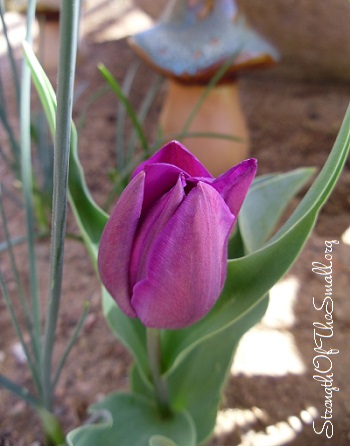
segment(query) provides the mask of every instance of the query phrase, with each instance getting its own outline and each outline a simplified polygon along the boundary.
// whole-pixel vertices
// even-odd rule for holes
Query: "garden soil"
[[[283,446],[345,446],[350,444],[350,343],[350,245],[342,236],[350,224],[350,165],[348,161],[337,186],[321,212],[316,226],[297,261],[274,293],[267,317],[243,339],[224,392],[214,437],[208,441],[207,446]],[[278,77],[278,71],[250,72],[239,80],[242,105],[251,133],[251,155],[259,160],[259,174],[282,172],[305,166],[313,166],[319,171],[331,150],[349,102],[350,85],[333,82],[316,83]],[[55,412],[62,422],[66,432],[88,420],[88,407],[111,392],[128,389],[131,358],[123,346],[110,331],[102,314],[100,285],[84,246],[72,238],[66,238],[64,276],[62,294],[62,305],[58,324],[55,358],[63,351],[81,314],[85,302],[89,302],[90,309],[80,336],[68,360],[56,391]],[[97,67],[99,63],[104,63],[117,79],[123,80],[128,69],[136,60],[125,39],[97,42],[91,38],[85,41],[78,58],[74,117],[79,133],[79,151],[88,184],[94,198],[102,205],[111,189],[116,156],[117,100],[113,93],[105,90],[106,85]],[[339,350],[332,358],[332,376],[334,389],[331,400],[333,435],[329,440],[322,429],[325,406],[325,392],[322,382],[314,380],[314,323],[324,323],[324,309],[316,310],[313,301],[320,308],[324,295],[324,278],[312,272],[312,262],[324,262],[325,242],[329,240],[337,240],[333,252],[333,310],[332,314],[333,336],[325,341],[327,347]],[[40,446],[44,444],[37,416],[20,400],[0,388],[0,446]],[[31,386],[30,375],[18,348],[17,341],[2,297],[0,303],[0,372],[26,386]],[[129,94],[133,106],[140,104],[154,78],[154,74],[142,64]],[[41,296],[44,303],[47,292],[49,253],[49,239],[44,237],[37,245]],[[24,235],[23,211],[12,198],[6,195],[5,200],[11,236]],[[146,119],[145,128],[149,141],[155,138],[158,117],[165,89],[163,85]],[[28,262],[25,245],[18,245],[15,249],[24,283],[28,289]],[[15,296],[15,284],[7,257],[1,254],[1,267],[11,293]],[[1,163],[1,180],[8,189],[16,191],[17,184],[6,166]],[[77,227],[69,209],[68,233],[78,235]],[[290,210],[298,203],[305,192],[306,187],[294,201]],[[56,75],[54,70],[48,74],[55,85]]]

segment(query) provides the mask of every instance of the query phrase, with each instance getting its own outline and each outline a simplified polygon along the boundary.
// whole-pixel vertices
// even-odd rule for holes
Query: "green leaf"
[[[94,201],[87,187],[82,167],[79,160],[78,153],[78,142],[77,133],[74,124],[72,124],[70,143],[69,176],[68,178],[69,196],[69,200],[86,246],[88,250],[94,265],[96,266],[97,255],[99,242],[101,235],[108,218],[108,216]],[[23,44],[24,54],[29,65],[35,86],[47,118],[52,136],[55,132],[56,122],[56,99],[54,90],[49,80],[37,59],[30,46],[25,41]]]
[[[104,65],[100,64],[99,69],[101,73],[113,91],[124,106],[129,116],[139,139],[139,141],[144,152],[149,155],[150,151],[148,146],[147,139],[142,128],[142,126],[137,116],[137,115],[128,99],[123,92],[122,88],[117,81],[110,72]]]
[[[183,446],[196,446],[196,439],[194,425],[189,415],[185,412],[175,413],[165,419],[161,417],[155,405],[150,401],[138,395],[134,395],[119,393],[115,393],[110,395],[102,402],[91,407],[92,412],[104,410],[109,413],[109,418],[104,423],[92,425],[87,425],[74,430],[67,435],[68,446],[95,446],[99,445],[108,446],[148,446],[153,441],[152,445],[161,444],[158,440],[163,437],[171,439],[173,443]]]
[[[226,329],[206,338],[193,349],[168,377],[168,387],[172,406],[177,410],[188,410],[193,420],[196,428],[198,444],[202,442],[210,436],[215,425],[218,407],[224,386],[234,353],[239,342],[244,333],[261,320],[266,310],[268,303],[268,296],[264,297],[259,303],[248,312],[236,323]],[[148,397],[153,397],[150,389],[144,385],[144,381],[139,374],[139,369],[134,368],[132,375],[132,387],[135,392]]]
[[[18,384],[0,373],[0,387],[2,387],[6,389],[16,396],[24,401],[28,404],[35,408],[39,406],[39,401],[30,393],[28,389]]]
[[[241,234],[243,238],[246,250],[249,253],[253,252],[262,247],[263,245],[272,234],[279,220],[292,198],[297,194],[310,178],[315,170],[311,168],[301,168],[290,172],[281,174],[268,175],[267,178],[261,176],[259,182],[254,182],[247,195],[239,215],[238,222]]]
[[[163,436],[157,435],[152,437],[151,437],[149,442],[149,446],[178,446],[178,445],[168,438],[167,438]]]
[[[179,409],[186,409],[191,415],[195,424],[199,443],[205,440],[212,433],[216,420],[218,407],[236,348],[243,334],[261,320],[267,308],[268,302],[267,295],[262,301],[235,324],[200,343],[185,359],[169,378],[169,390],[174,406]]]
[[[38,406],[36,409],[41,421],[45,435],[49,441],[49,445],[50,444],[61,446],[64,446],[65,437],[61,427],[58,420],[55,415],[54,415],[42,406]]]
[[[348,155],[350,147],[350,108],[349,108],[332,151],[325,165],[306,195],[292,215],[277,233],[260,249],[246,256],[235,259],[229,261],[227,280],[222,294],[212,311],[203,319],[191,327],[178,331],[166,332],[164,338],[164,350],[167,354],[164,358],[164,369],[169,375],[196,346],[210,336],[223,330],[236,323],[258,305],[274,284],[284,276],[298,256],[315,224],[319,212],[332,191],[341,172]]]
[[[146,342],[146,330],[145,328],[138,319],[128,318],[119,308],[116,303],[103,286],[102,291],[103,312],[110,328],[117,338],[122,341],[132,354],[137,365],[142,371],[145,383],[150,383],[146,376],[149,376],[149,367]]]
[[[90,194],[86,184],[83,169],[80,163],[78,155],[76,131],[74,127],[71,142],[70,165],[68,181],[69,193],[69,201],[73,211],[81,233],[94,265],[96,266],[99,242],[106,223],[108,219],[108,215],[97,205]]]

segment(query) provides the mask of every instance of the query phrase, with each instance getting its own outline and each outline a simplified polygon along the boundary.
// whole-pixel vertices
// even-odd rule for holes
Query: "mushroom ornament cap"
[[[159,73],[182,82],[202,84],[207,82],[225,61],[232,57],[232,62],[227,71],[225,80],[235,79],[238,71],[242,69],[274,64],[278,59],[278,51],[250,27],[241,13],[237,11],[235,4],[232,0],[216,0],[211,11],[207,13],[204,17],[198,13],[199,2],[191,6],[184,2],[176,8],[169,21],[160,23],[151,29],[137,34],[129,39],[129,43],[136,53]]]

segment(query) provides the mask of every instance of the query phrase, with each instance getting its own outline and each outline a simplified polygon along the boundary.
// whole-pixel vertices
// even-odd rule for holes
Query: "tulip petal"
[[[98,263],[99,274],[103,283],[110,294],[117,302],[122,311],[130,317],[137,317],[131,305],[130,300],[129,268],[132,248],[141,213],[144,191],[145,172],[140,172],[129,184],[122,193],[106,225],[102,235],[99,248]]]
[[[162,231],[164,227],[174,214],[185,197],[182,178],[182,174],[178,176],[178,180],[175,186],[158,200],[143,220],[136,235],[132,252],[130,267],[130,280],[131,288],[138,281],[145,278],[147,271],[147,260],[149,252],[155,242],[156,239]]]
[[[210,183],[221,195],[233,214],[237,217],[249,188],[256,174],[257,168],[257,160],[252,158],[244,161],[225,172],[212,182]]]
[[[177,141],[171,141],[147,160],[139,165],[134,172],[133,176],[145,168],[145,166],[157,163],[168,164],[176,166],[190,176],[197,177],[204,177],[213,178],[212,176],[197,158],[180,143]]]
[[[203,317],[212,307],[216,301],[223,287],[227,270],[227,250],[228,238],[234,222],[234,217],[218,192],[208,184],[200,182],[192,189],[156,240],[148,256],[147,277],[136,284],[133,291],[132,305],[137,315],[145,326],[162,329],[179,329],[194,323]]]
[[[166,164],[153,164],[145,166],[144,172],[146,174],[145,178],[144,197],[142,210],[142,214],[147,213],[148,208],[161,198],[165,194],[177,183],[180,175],[185,186],[184,174],[183,176],[181,169],[175,166]]]

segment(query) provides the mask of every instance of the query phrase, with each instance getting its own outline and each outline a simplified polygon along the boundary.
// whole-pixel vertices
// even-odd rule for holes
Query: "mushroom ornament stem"
[[[209,92],[187,129],[189,137],[184,136],[181,140],[191,151],[207,168],[213,176],[217,176],[227,170],[227,166],[235,165],[249,157],[249,134],[246,120],[241,108],[237,81],[222,85],[219,85]],[[185,85],[170,79],[168,81],[166,97],[161,111],[159,123],[164,135],[169,138],[177,137],[184,127],[191,112],[206,92],[206,86],[198,85]],[[230,140],[227,136],[234,138]]]

